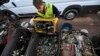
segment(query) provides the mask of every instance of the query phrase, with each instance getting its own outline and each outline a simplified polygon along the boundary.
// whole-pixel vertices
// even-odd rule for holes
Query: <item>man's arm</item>
[[[59,17],[60,12],[59,12],[57,8],[53,5],[53,12],[55,15],[55,17]]]

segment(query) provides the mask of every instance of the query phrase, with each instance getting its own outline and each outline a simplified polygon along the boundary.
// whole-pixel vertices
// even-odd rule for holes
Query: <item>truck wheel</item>
[[[64,14],[64,18],[68,20],[71,20],[75,18],[78,14],[78,10],[74,9],[69,9],[71,10],[67,10]]]

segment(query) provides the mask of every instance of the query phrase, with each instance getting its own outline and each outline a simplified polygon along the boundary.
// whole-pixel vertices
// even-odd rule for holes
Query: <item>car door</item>
[[[32,1],[33,0],[13,0],[11,3],[13,6],[8,9],[10,10],[17,14],[25,14],[36,13],[36,8],[33,6]]]
[[[83,3],[82,7],[83,5],[83,9],[84,11],[82,12],[87,13],[98,13],[96,12],[100,11],[100,0],[85,0],[81,3]]]

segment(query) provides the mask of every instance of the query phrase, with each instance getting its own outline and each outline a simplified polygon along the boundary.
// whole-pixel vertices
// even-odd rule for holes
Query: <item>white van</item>
[[[80,13],[98,13],[96,12],[100,10],[100,0],[43,0],[48,3],[53,3],[58,9],[61,13],[59,14],[61,15],[66,19],[72,19],[78,15]],[[21,16],[32,15],[36,13],[37,9],[33,6],[32,1],[34,0],[7,0],[8,2],[9,3],[4,3],[4,4],[0,6],[0,10],[6,10],[14,13],[20,17]]]

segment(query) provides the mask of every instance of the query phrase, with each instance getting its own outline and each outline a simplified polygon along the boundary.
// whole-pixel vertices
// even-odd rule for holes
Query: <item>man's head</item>
[[[38,10],[38,12],[39,10],[42,14],[44,11],[45,6],[43,0],[33,0],[33,4]]]
[[[38,9],[40,5],[44,4],[43,3],[42,0],[33,0],[33,5]]]

